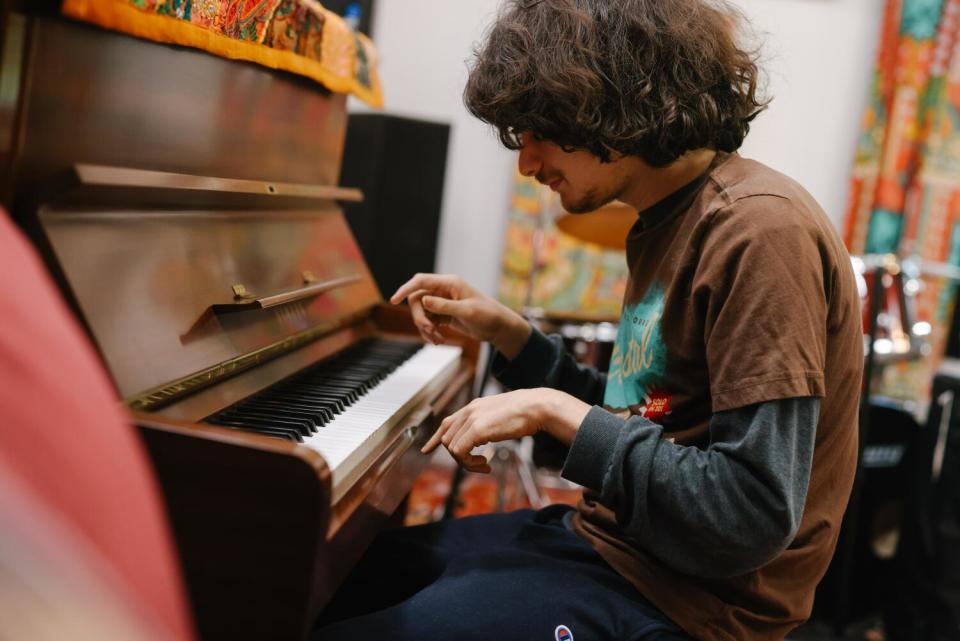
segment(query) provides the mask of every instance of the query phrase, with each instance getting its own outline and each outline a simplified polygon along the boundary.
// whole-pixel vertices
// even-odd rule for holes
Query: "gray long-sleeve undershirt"
[[[815,397],[776,400],[713,414],[710,425],[710,444],[704,449],[676,444],[661,438],[662,427],[641,417],[623,419],[595,406],[583,420],[563,468],[563,476],[598,493],[600,502],[613,510],[622,529],[645,551],[682,573],[710,578],[740,575],[768,563],[790,544],[800,524],[809,481],[820,402]],[[521,353],[511,363],[498,354],[493,367],[498,379],[510,388],[553,387],[596,405],[602,403],[606,375],[577,363],[565,350],[559,337],[534,332]]]

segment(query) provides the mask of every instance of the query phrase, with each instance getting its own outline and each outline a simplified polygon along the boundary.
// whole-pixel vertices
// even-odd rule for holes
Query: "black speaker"
[[[337,14],[346,18],[358,21],[357,30],[371,37],[371,26],[373,18],[374,4],[374,0],[323,0],[323,7]]]
[[[945,356],[955,359],[960,358],[960,305],[956,305],[955,290],[952,294],[954,301],[952,314],[947,336],[947,340],[945,350]]]
[[[960,638],[960,384],[955,363],[949,365],[945,362],[934,379],[932,397],[926,427],[918,436],[905,486],[906,500],[889,596],[884,605],[884,619],[886,638],[891,641],[955,641]]]
[[[813,618],[833,625],[838,629],[870,617],[876,617],[888,598],[895,579],[893,568],[896,536],[902,515],[914,447],[921,429],[913,415],[897,404],[875,397],[865,410],[869,413],[869,440],[863,445],[861,489],[855,515],[856,524],[852,525],[850,504],[846,515],[836,552],[828,570],[817,589]],[[842,569],[846,561],[850,563],[850,576],[845,595],[840,594]],[[853,544],[846,539],[855,531]]]
[[[363,114],[349,115],[340,185],[359,188],[365,193],[363,203],[346,203],[344,209],[348,221],[381,292],[387,297],[415,273],[434,271],[449,134],[449,125],[383,114]]]

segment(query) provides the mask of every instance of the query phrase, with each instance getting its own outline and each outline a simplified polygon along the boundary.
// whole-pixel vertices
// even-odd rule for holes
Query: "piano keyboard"
[[[303,443],[321,454],[332,471],[335,485],[366,454],[376,436],[385,434],[418,403],[429,397],[431,391],[446,383],[455,373],[460,360],[462,348],[380,339],[373,339],[357,345],[334,357],[307,369],[207,418],[209,423]]]

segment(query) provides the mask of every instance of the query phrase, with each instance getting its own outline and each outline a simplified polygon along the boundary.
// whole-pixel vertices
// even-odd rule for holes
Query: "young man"
[[[854,474],[862,356],[859,307],[849,258],[825,214],[799,184],[735,153],[764,102],[758,98],[755,58],[736,44],[736,12],[713,0],[543,0],[508,3],[478,54],[465,94],[471,112],[497,127],[506,146],[518,149],[520,171],[557,190],[567,211],[585,212],[617,199],[638,209],[638,218],[626,241],[630,280],[609,375],[577,366],[556,337],[546,338],[516,314],[453,276],[418,275],[398,290],[392,302],[408,300],[424,338],[440,343],[439,325],[451,325],[498,348],[495,371],[512,392],[477,400],[445,420],[424,451],[444,445],[466,469],[483,472],[490,468],[473,447],[545,430],[570,446],[563,475],[588,488],[579,507],[480,517],[391,532],[382,536],[331,606],[320,639],[697,639],[701,641],[777,641],[810,615],[815,586],[829,565]]]

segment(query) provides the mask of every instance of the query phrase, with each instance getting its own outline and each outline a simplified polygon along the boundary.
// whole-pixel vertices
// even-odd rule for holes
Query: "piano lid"
[[[332,201],[307,211],[162,211],[42,209],[39,216],[65,278],[102,353],[122,397],[136,407],[150,408],[220,377],[236,372],[314,339],[366,315],[382,299],[344,218]]]

